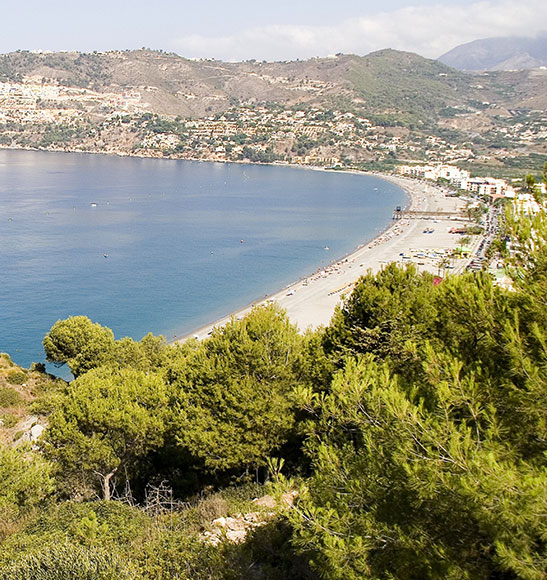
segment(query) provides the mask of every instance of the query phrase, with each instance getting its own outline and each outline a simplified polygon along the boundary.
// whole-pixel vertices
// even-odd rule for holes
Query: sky
[[[190,58],[213,58],[226,61],[257,60],[292,60],[327,56],[338,53],[366,54],[386,48],[415,52],[429,58],[435,58],[460,44],[481,38],[500,36],[532,36],[547,29],[547,0],[381,0],[271,0],[267,2],[256,0],[90,0],[29,0],[17,2],[2,1],[2,30],[0,37],[0,53],[22,50],[74,50],[82,52],[147,48],[160,49]]]

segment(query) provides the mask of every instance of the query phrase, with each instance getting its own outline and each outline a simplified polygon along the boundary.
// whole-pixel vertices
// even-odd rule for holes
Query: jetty
[[[468,216],[465,212],[461,211],[421,211],[409,209],[407,210],[397,206],[394,211],[392,218],[394,220],[399,220],[404,218],[411,219],[431,219],[435,220],[440,219],[469,220]]]

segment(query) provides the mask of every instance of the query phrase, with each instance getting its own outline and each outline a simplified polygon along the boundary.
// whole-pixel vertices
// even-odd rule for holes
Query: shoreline
[[[302,278],[277,291],[169,342],[174,343],[183,342],[191,338],[202,340],[211,334],[214,328],[223,326],[234,318],[238,319],[249,313],[253,307],[274,302],[285,310],[291,323],[296,324],[300,332],[326,325],[330,322],[336,307],[347,293],[351,291],[357,280],[369,270],[375,273],[388,263],[397,262],[402,264],[414,263],[419,270],[437,273],[439,263],[459,242],[459,236],[448,232],[451,227],[461,227],[468,220],[443,217],[438,219],[405,217],[394,221],[372,240],[362,243],[352,252],[336,260],[323,269]],[[387,180],[402,188],[408,197],[407,210],[438,212],[461,212],[464,203],[456,197],[447,197],[436,186],[411,179],[392,175],[351,170],[344,173],[374,176]],[[453,267],[453,272],[464,268],[467,261],[461,263]]]
[[[431,257],[433,253],[455,247],[460,237],[456,235],[446,235],[447,225],[451,227],[465,225],[468,221],[443,218],[435,220],[435,227],[431,228],[431,220],[427,218],[411,219],[407,217],[387,225],[375,238],[361,243],[350,253],[332,261],[329,266],[310,275],[306,275],[271,294],[263,296],[235,311],[180,336],[175,335],[169,344],[183,342],[191,338],[203,339],[210,335],[215,327],[223,326],[233,318],[241,318],[251,311],[253,307],[270,302],[277,302],[286,312],[291,323],[296,324],[300,332],[328,324],[337,306],[346,293],[351,291],[357,280],[369,270],[375,273],[388,263],[395,262],[403,264],[413,262],[421,270],[437,273],[439,269],[439,255]],[[322,167],[295,164],[257,163],[242,161],[161,157],[162,160],[214,163],[229,163],[255,165],[285,166],[303,170],[338,172],[377,177],[389,181],[402,188],[409,198],[404,209],[418,211],[459,211],[464,204],[457,198],[446,198],[436,185],[381,172],[371,172],[354,169],[330,169]],[[47,149],[31,147],[0,147],[4,150],[44,152],[128,157],[158,160],[158,156],[116,152]],[[420,234],[424,225],[433,231],[425,236]],[[460,270],[467,264],[468,260],[454,271]],[[413,252],[416,257],[406,255]]]

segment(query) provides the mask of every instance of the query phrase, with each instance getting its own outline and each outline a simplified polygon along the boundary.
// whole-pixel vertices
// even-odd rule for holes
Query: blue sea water
[[[0,352],[8,352],[22,366],[44,360],[42,337],[57,320],[82,313],[113,330],[117,339],[127,335],[139,339],[148,332],[164,335],[169,341],[273,292],[348,253],[389,225],[394,206],[406,204],[406,196],[400,188],[377,177],[281,167],[113,157],[95,155],[1,150],[0,155]]]

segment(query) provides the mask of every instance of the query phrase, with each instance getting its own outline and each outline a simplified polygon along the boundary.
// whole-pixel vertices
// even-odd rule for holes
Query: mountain
[[[363,56],[340,54],[330,58],[274,62],[250,61],[231,63],[211,59],[191,60],[172,53],[144,49],[135,51],[39,53],[24,51],[0,55],[0,146],[222,160],[278,161],[297,163],[335,164],[390,163],[423,160],[495,159],[495,164],[519,163],[530,154],[544,155],[546,151],[547,70],[499,71],[484,73],[464,72],[416,54],[386,49]]]
[[[454,69],[438,61],[424,58],[416,54],[386,49],[362,56],[340,54],[332,58],[316,58],[302,61],[262,62],[256,61],[224,62],[211,59],[191,60],[172,53],[144,49],[133,51],[117,51],[85,54],[73,52],[53,53],[20,51],[0,56],[0,81],[51,84],[111,95],[127,94],[138,95],[142,106],[148,111],[158,114],[198,118],[225,111],[234,106],[273,103],[286,107],[303,106],[317,106],[324,109],[335,106],[375,115],[390,115],[428,124],[437,118],[440,111],[449,107],[467,107],[472,100],[503,101],[503,106],[522,107],[514,92],[523,93],[523,75],[483,78],[477,84],[476,77]],[[533,97],[538,87],[532,87]]]
[[[439,61],[451,67],[461,70],[471,71],[486,70],[492,71],[497,70],[519,70],[536,68],[547,65],[547,31],[534,38],[526,37],[501,37],[482,39],[460,45],[439,57]]]
[[[257,103],[274,102],[289,106],[304,103],[312,105],[344,100],[365,99],[368,109],[383,113],[386,109],[409,112],[430,111],[432,107],[447,106],[455,103],[454,90],[463,90],[467,82],[462,74],[439,63],[414,54],[388,50],[379,51],[366,56],[340,55],[334,58],[318,58],[302,61],[265,62],[251,61],[232,63],[213,60],[191,60],[162,51],[138,50],[88,54],[72,53],[34,53],[23,51],[0,56],[0,80],[42,79],[66,86],[85,88],[100,92],[132,91],[140,94],[156,113],[197,117],[226,110],[235,103],[253,102]]]

